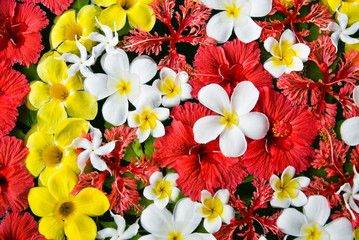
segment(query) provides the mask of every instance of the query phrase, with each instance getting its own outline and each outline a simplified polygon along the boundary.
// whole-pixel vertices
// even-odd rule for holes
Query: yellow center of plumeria
[[[180,232],[174,233],[176,232],[171,232],[170,234],[170,238],[169,236],[168,240],[183,240],[182,236],[181,238],[181,233]]]
[[[201,209],[202,213],[203,214],[208,216],[207,219],[211,221],[222,215],[223,211],[223,204],[219,198],[215,197],[213,198],[208,198],[203,201],[203,205]]]
[[[134,7],[138,2],[138,0],[118,0],[117,3],[120,6],[125,10],[128,10]]]
[[[75,210],[75,204],[71,201],[66,201],[59,204],[58,211],[59,216],[63,219],[71,215]]]
[[[79,40],[82,35],[83,31],[82,25],[74,23],[67,27],[65,34],[67,40],[70,40],[75,41],[77,39]]]
[[[152,112],[152,109],[148,108],[147,108],[143,110],[141,114],[136,114],[135,117],[135,121],[139,124],[139,128],[143,131],[148,129],[149,127],[152,131],[156,126],[157,125],[156,121],[158,118],[156,114]]]
[[[305,237],[304,239],[307,240],[319,240],[322,235],[323,235],[323,227],[316,223],[311,223],[313,224],[307,224],[303,226],[301,231]]]
[[[116,87],[118,90],[121,96],[122,95],[127,94],[131,92],[131,83],[128,81],[124,80],[120,80],[120,81],[117,85]]]
[[[293,181],[291,175],[285,174],[282,176],[283,180],[282,182],[281,179],[277,179],[277,180],[274,184],[276,189],[280,190],[275,192],[275,193],[278,198],[282,200],[288,198],[288,196],[292,199],[296,198],[297,197],[299,193],[300,185],[298,181],[294,180]]]
[[[180,84],[176,84],[175,80],[172,78],[166,77],[163,81],[163,83],[161,83],[160,88],[161,92],[165,93],[166,97],[167,97],[171,98],[176,96],[180,94],[182,90]]]
[[[62,160],[64,154],[61,148],[60,148],[56,145],[51,145],[49,146],[43,150],[42,154],[42,158],[47,167],[52,167],[57,166]]]
[[[290,66],[293,62],[293,57],[297,55],[296,54],[295,51],[290,48],[292,45],[286,41],[282,41],[281,45],[279,48],[279,43],[275,44],[273,48],[274,48],[273,51],[275,55],[278,58],[274,58],[274,62],[278,65],[281,65],[285,64],[286,66]]]
[[[49,94],[51,98],[55,99],[62,102],[66,101],[68,97],[70,94],[70,92],[66,86],[60,83],[56,83],[52,85],[51,85],[49,90]]]
[[[231,128],[233,124],[234,125],[238,125],[239,124],[239,120],[237,114],[234,112],[223,111],[225,112],[221,118],[220,123],[224,125],[228,128]]]
[[[169,198],[172,194],[171,186],[172,187],[173,187],[172,183],[168,181],[159,181],[154,190],[155,194],[160,197],[159,198],[159,199],[163,199],[167,197],[168,196]]]
[[[224,8],[228,11],[227,12],[228,17],[230,17],[237,18],[240,12],[240,8],[235,5],[237,4],[233,3],[232,5],[229,5]]]

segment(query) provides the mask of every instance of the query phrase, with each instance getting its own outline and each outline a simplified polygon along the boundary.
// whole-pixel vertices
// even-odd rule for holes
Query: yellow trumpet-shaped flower
[[[69,146],[75,138],[80,137],[82,131],[88,132],[89,128],[88,122],[82,119],[70,118],[62,121],[57,128],[54,134],[46,134],[38,131],[30,135],[27,141],[27,146],[29,149],[29,153],[26,160],[26,167],[33,176],[35,177],[39,176],[40,184],[47,186],[48,184],[48,180],[52,174],[56,172],[60,168],[66,166],[70,167],[76,174],[80,173],[76,160],[77,154],[74,147]]]
[[[67,80],[67,68],[66,63],[62,60],[56,60],[54,55],[50,55],[46,54],[40,61],[37,68],[37,71],[42,81],[35,81],[30,84],[31,88],[28,98],[29,103],[33,108],[38,110],[37,117],[39,130],[44,133],[50,134],[54,133],[55,129],[62,120],[66,119],[68,113],[71,117],[82,118],[86,120],[93,120],[97,114],[97,100],[93,95],[87,92],[83,91],[83,85],[76,75]]]
[[[88,39],[81,38],[89,35],[93,32],[98,31],[96,27],[96,22],[95,17],[100,13],[100,8],[91,5],[87,5],[82,7],[76,17],[75,9],[70,9],[66,11],[61,15],[56,17],[54,21],[54,24],[50,33],[50,42],[51,48],[56,48],[60,53],[67,52],[77,52],[78,48],[76,44],[76,39],[80,41],[84,45],[89,52],[93,44],[92,40]]]
[[[60,169],[50,177],[47,187],[37,187],[30,189],[28,197],[29,205],[33,213],[41,218],[39,222],[39,232],[44,235],[47,239],[62,240],[66,234],[68,240],[84,240],[95,239],[97,231],[96,223],[90,217],[98,216],[103,214],[109,209],[109,202],[106,196],[100,191],[94,188],[85,188],[76,195],[70,194],[77,182],[77,175],[69,168],[65,167]]]
[[[94,3],[99,6],[107,8],[101,12],[99,18],[99,22],[105,25],[110,26],[112,30],[115,30],[113,27],[115,21],[116,23],[116,31],[120,30],[124,26],[126,22],[126,16],[128,17],[128,21],[132,26],[137,28],[137,24],[143,30],[149,31],[153,28],[156,19],[152,8],[147,4],[153,2],[153,0],[94,0]]]

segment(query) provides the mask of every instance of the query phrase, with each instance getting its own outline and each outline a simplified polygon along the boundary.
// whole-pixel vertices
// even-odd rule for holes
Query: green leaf
[[[120,36],[125,35],[129,33],[129,31],[134,29],[129,23],[129,21],[126,21],[126,23],[123,27],[123,28],[118,31],[118,35]]]
[[[254,178],[253,179],[253,175],[250,175],[246,177],[242,182],[243,183],[252,182]]]
[[[150,135],[148,139],[145,141],[144,146],[144,152],[147,158],[149,158],[153,154],[155,150],[154,147],[153,147],[156,140],[156,138],[154,138],[154,137]]]
[[[29,127],[30,127],[34,126],[37,122],[37,117],[36,119],[37,113],[37,111],[32,111],[28,109],[25,105],[22,105],[19,109],[19,114],[18,121]]]
[[[105,222],[101,221],[99,222],[103,227],[104,228],[112,228],[117,229],[117,226],[115,222]]]
[[[126,146],[125,153],[125,157],[124,155],[123,159],[129,162],[131,162],[131,159],[134,158],[134,159],[138,157],[140,157],[139,158],[143,156],[143,152],[142,147],[138,140],[137,140],[133,142],[127,147]]]
[[[77,13],[83,6],[84,6],[89,4],[89,0],[74,0],[74,1],[71,5],[70,7],[76,10]]]
[[[26,76],[26,78],[28,81],[29,82],[36,80],[39,80],[39,77],[37,73],[37,65],[33,64],[33,65],[28,66],[30,67],[22,66],[20,67],[19,71]]]
[[[10,136],[14,136],[18,139],[25,140],[25,136],[26,136],[25,134],[22,130],[15,126],[9,134]]]

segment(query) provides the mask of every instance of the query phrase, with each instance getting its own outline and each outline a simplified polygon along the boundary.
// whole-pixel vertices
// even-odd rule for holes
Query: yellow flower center
[[[176,96],[180,94],[182,90],[180,84],[176,84],[175,80],[171,78],[167,77],[168,78],[165,78],[163,82],[160,86],[160,90],[164,93],[165,93],[167,97],[171,98]]]
[[[128,10],[132,8],[137,5],[138,1],[139,0],[118,0],[117,4],[123,8],[124,10]]]
[[[280,137],[284,138],[290,135],[292,131],[292,128],[290,124],[285,122],[282,120],[273,124],[273,128],[272,129],[274,137]]]
[[[42,158],[44,162],[48,167],[52,167],[56,166],[60,163],[61,163],[63,156],[64,155],[62,149],[60,148],[56,145],[51,145],[44,149],[44,150],[42,153]]]
[[[278,65],[283,65],[283,62],[286,66],[290,66],[293,62],[293,57],[297,55],[296,54],[294,50],[293,50],[289,48],[293,45],[287,42],[289,41],[284,40],[284,42],[283,40],[279,49],[279,43],[274,45],[273,50],[274,53],[277,58],[274,58],[274,62]]]
[[[233,3],[232,5],[229,5],[224,8],[228,11],[227,12],[228,17],[230,17],[237,18],[240,12],[240,8],[235,5],[237,4]]]
[[[171,196],[172,192],[172,190],[170,188],[174,186],[168,181],[160,181],[157,185],[154,191],[157,196],[160,196],[159,199],[163,199],[167,197],[167,196]]]
[[[128,81],[124,80],[120,80],[120,82],[118,83],[116,87],[118,90],[120,95],[122,95],[127,94],[131,92],[131,83]]]
[[[157,124],[156,121],[158,118],[156,114],[152,112],[152,110],[153,109],[147,108],[143,110],[141,114],[136,114],[135,117],[135,121],[140,125],[139,128],[144,131],[145,129],[146,131],[149,127],[152,131],[155,128]]]
[[[239,124],[239,120],[237,114],[234,112],[232,112],[224,111],[224,116],[221,117],[220,123],[224,125],[226,125],[227,128],[231,128],[233,124],[234,125],[238,125]]]
[[[51,86],[49,90],[50,97],[57,100],[62,102],[67,100],[67,99],[70,94],[70,92],[66,86],[60,83],[56,83],[52,85]]]
[[[316,223],[311,223],[313,224],[306,224],[302,227],[301,231],[305,237],[305,240],[319,240],[322,235],[326,233],[324,229],[320,225]]]
[[[279,189],[280,191],[275,193],[278,198],[283,200],[284,199],[288,198],[288,196],[292,199],[297,197],[299,193],[300,185],[298,181],[294,180],[291,179],[293,178],[289,175],[284,173],[283,180],[282,182],[281,179],[277,179],[277,180],[274,184],[276,189]]]
[[[203,201],[203,205],[201,210],[204,215],[208,215],[207,219],[211,221],[222,215],[223,211],[223,204],[219,198],[215,197],[216,198],[208,198]]]
[[[68,202],[63,202],[60,206],[59,205],[58,212],[62,219],[67,217],[75,211],[75,206],[73,202],[71,201],[66,201]]]
[[[77,40],[79,40],[82,35],[83,31],[82,25],[74,23],[67,27],[65,34],[67,40],[70,40],[75,41],[77,37]]]
[[[180,232],[174,233],[176,232],[171,232],[170,234],[170,238],[169,236],[168,240],[183,240],[182,236],[181,238],[181,233]]]

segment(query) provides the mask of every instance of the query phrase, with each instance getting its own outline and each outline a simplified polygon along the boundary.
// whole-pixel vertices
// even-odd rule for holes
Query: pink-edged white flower
[[[199,91],[198,98],[203,105],[221,115],[212,115],[204,117],[196,121],[193,129],[195,141],[199,143],[207,143],[219,137],[220,148],[223,154],[228,157],[237,157],[243,155],[247,148],[246,136],[252,139],[260,139],[264,137],[269,128],[269,122],[267,118],[264,114],[256,112],[250,112],[256,104],[259,96],[259,92],[255,86],[249,81],[242,81],[235,87],[230,100],[226,91],[219,84],[211,84],[204,87]]]
[[[229,198],[230,192],[226,189],[221,189],[216,192],[214,196],[206,190],[201,191],[201,200],[202,204],[198,204],[198,211],[201,216],[205,218],[204,223],[204,228],[210,233],[215,233],[220,229],[222,225],[222,221],[227,224],[229,224],[230,220],[234,218],[235,212],[231,206],[227,205]]]
[[[184,101],[192,98],[191,94],[192,88],[188,83],[188,75],[186,72],[182,71],[176,74],[172,69],[165,67],[161,69],[160,75],[160,79],[155,80],[152,86],[163,96],[162,101],[162,105],[166,107],[173,107],[179,105],[180,101]]]
[[[323,239],[332,240],[353,240],[353,231],[351,222],[345,218],[339,218],[325,225],[330,215],[330,208],[327,199],[322,196],[318,195],[316,196],[309,196],[307,204],[303,208],[304,214],[295,209],[291,208],[284,209],[277,221],[277,225],[282,232],[289,235],[297,237],[298,240],[325,240]]]
[[[176,173],[169,173],[164,178],[162,172],[156,172],[151,175],[150,180],[149,178],[150,185],[144,188],[144,190],[143,194],[146,198],[150,200],[154,200],[154,204],[160,209],[164,209],[167,205],[169,201],[169,200],[174,201],[177,197],[180,191],[176,186],[177,186],[176,181],[179,177],[180,176]]]
[[[153,59],[144,55],[137,57],[129,64],[129,60],[126,53],[122,50],[117,50],[111,54],[105,53],[101,59],[101,65],[106,74],[96,74],[93,76],[85,79],[84,88],[92,94],[99,100],[108,97],[105,102],[102,108],[102,113],[105,120],[113,125],[118,126],[124,123],[128,116],[129,101],[133,104],[141,94],[141,87],[143,85],[154,77],[157,71],[157,66]]]
[[[179,200],[175,207],[173,215],[165,208],[161,210],[154,204],[149,205],[142,213],[140,218],[142,227],[151,234],[143,236],[138,240],[147,240],[168,239],[175,240],[173,239],[194,240],[215,240],[214,236],[210,234],[193,233],[200,223],[202,218],[196,211],[197,207],[196,203],[187,198]]]
[[[117,226],[117,229],[111,228],[106,228],[99,231],[98,230],[97,237],[95,238],[101,239],[110,238],[110,240],[125,240],[130,239],[135,236],[138,232],[139,227],[138,220],[133,224],[125,231],[126,225],[125,219],[120,215],[116,215],[114,214],[110,211],[111,215],[115,222]]]
[[[302,187],[307,187],[311,180],[307,177],[299,177],[293,178],[295,174],[295,168],[289,165],[283,172],[281,178],[273,174],[270,179],[270,184],[274,191],[274,196],[270,203],[272,207],[287,208],[291,205],[298,207],[305,205],[307,202],[307,198],[301,190]]]
[[[139,139],[140,143],[144,142],[149,136],[150,134],[154,137],[162,137],[165,133],[165,129],[161,121],[166,120],[169,116],[170,113],[168,108],[159,107],[161,101],[152,100],[154,99],[150,97],[142,96],[136,103],[136,110],[129,112],[128,119],[128,125],[132,128],[138,127],[136,133]]]
[[[264,64],[264,68],[271,73],[274,77],[278,77],[285,73],[289,73],[293,71],[301,71],[303,68],[303,62],[307,61],[310,52],[310,48],[306,45],[302,43],[296,43],[296,36],[290,29],[286,29],[281,35],[279,43],[275,38],[271,37],[265,40],[264,45],[265,49],[274,57],[270,57]]]
[[[344,121],[341,126],[340,129],[342,140],[347,144],[351,146],[355,146],[359,144],[359,117],[353,117]],[[359,106],[359,86],[356,86],[353,92],[353,99],[357,106]]]
[[[84,149],[78,156],[77,160],[79,169],[80,169],[82,173],[86,165],[87,160],[90,158],[91,163],[94,168],[100,171],[108,170],[111,174],[111,172],[104,160],[100,156],[106,155],[112,152],[115,147],[115,141],[109,142],[102,146],[102,134],[99,129],[93,128],[90,124],[90,131],[93,132],[93,138],[91,142],[88,139],[80,137],[73,140],[71,146]]]
[[[216,10],[223,10],[215,15],[208,22],[206,30],[208,36],[214,38],[217,42],[222,43],[226,42],[231,36],[233,29],[238,39],[243,42],[248,43],[259,38],[262,28],[254,22],[251,17],[262,17],[267,15],[272,8],[272,0],[202,0],[202,3],[206,5],[208,8],[212,8]]]
[[[344,200],[346,207],[354,220],[356,219],[355,214],[354,215],[353,211],[359,213],[359,208],[357,204],[356,205],[355,200],[359,200],[359,175],[357,171],[355,166],[353,166],[354,175],[352,188],[349,183],[346,183],[340,187],[339,191],[335,194],[340,194],[341,190],[342,191],[346,192],[343,195]]]

